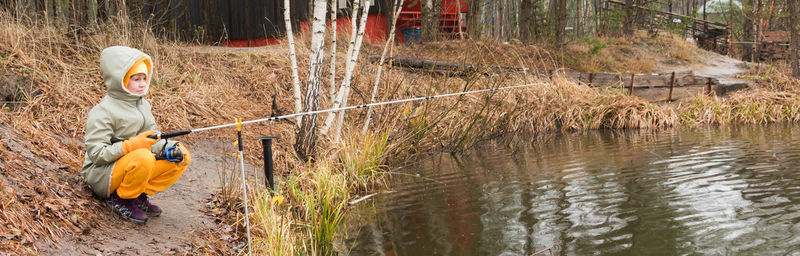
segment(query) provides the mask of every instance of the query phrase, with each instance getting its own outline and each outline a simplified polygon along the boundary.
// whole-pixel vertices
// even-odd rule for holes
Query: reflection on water
[[[381,194],[363,204],[348,217],[345,244],[351,255],[526,255],[558,243],[561,255],[680,255],[684,254],[783,255],[800,255],[800,127],[776,125],[764,127],[755,126],[644,131],[604,131],[567,135],[519,146],[496,143],[459,156],[442,155],[401,171],[412,175],[395,175],[388,188],[396,193]]]

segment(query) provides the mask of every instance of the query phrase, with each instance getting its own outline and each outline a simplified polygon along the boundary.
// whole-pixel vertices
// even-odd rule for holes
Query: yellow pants
[[[112,174],[110,190],[113,194],[114,190],[120,198],[129,199],[138,197],[142,192],[151,195],[164,190],[174,184],[181,176],[191,162],[191,157],[189,152],[183,146],[179,146],[185,159],[181,162],[177,163],[164,160],[156,160],[154,154],[148,149],[138,149],[130,152],[116,161]]]

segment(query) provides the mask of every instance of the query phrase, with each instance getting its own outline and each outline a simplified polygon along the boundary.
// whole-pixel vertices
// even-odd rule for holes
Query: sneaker
[[[116,193],[112,193],[111,197],[106,200],[106,204],[110,209],[119,214],[125,219],[138,224],[142,224],[146,223],[147,219],[147,215],[136,206],[135,203],[136,199],[124,199],[120,198]]]
[[[162,210],[157,206],[149,202],[147,194],[143,193],[140,196],[135,199],[136,201],[136,206],[143,211],[148,215],[153,217],[158,216],[162,213]]]

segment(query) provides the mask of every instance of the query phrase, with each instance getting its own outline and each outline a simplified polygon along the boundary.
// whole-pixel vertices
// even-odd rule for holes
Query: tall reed
[[[384,161],[387,155],[385,155],[389,141],[389,135],[385,132],[375,132],[369,131],[367,134],[346,136],[340,147],[339,156],[339,160],[342,164],[342,170],[346,176],[350,191],[355,192],[365,191],[377,185],[383,185],[382,172],[386,167]]]
[[[703,95],[699,95],[680,108],[680,117],[682,122],[688,124],[726,124],[737,123],[764,124],[778,122],[795,122],[800,121],[800,99],[795,92],[756,88],[751,90],[735,94],[727,98],[722,98]]]
[[[280,195],[271,197],[270,193],[261,193],[253,200],[254,218],[253,236],[254,245],[253,243],[254,251],[259,255],[273,255],[277,256],[288,255],[298,255],[304,252],[308,251],[302,238],[306,237],[301,230],[296,230],[296,221],[289,209],[288,204],[284,204],[285,198]]]
[[[288,179],[285,184],[285,193],[293,207],[294,215],[293,217],[298,224],[295,229],[308,234],[303,242],[310,245],[304,253],[323,254],[330,254],[333,250],[332,246],[336,232],[344,216],[347,201],[350,195],[344,174],[323,164]]]

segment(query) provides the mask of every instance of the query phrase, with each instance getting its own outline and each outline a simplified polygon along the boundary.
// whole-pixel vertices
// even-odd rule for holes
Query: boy
[[[158,130],[148,101],[142,97],[148,92],[152,74],[152,62],[150,57],[137,49],[121,46],[113,46],[103,50],[100,57],[100,66],[107,92],[101,101],[88,114],[85,137],[86,151],[82,173],[85,180],[97,196],[106,199],[106,205],[126,219],[136,223],[145,223],[149,216],[159,216],[162,210],[148,201],[148,195],[152,195],[169,187],[177,181],[191,162],[189,152],[179,144],[183,159],[156,160],[155,153],[160,153],[164,150],[166,141],[159,141],[146,137]],[[168,146],[175,146],[176,142],[170,141]]]

